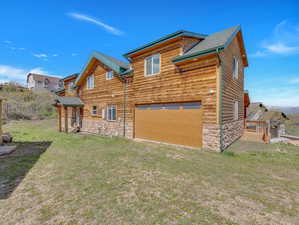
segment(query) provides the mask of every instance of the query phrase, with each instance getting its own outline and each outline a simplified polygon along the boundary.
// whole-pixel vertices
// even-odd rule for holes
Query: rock
[[[12,142],[13,139],[12,136],[5,134],[3,136],[2,134],[2,139],[4,143],[8,143]]]

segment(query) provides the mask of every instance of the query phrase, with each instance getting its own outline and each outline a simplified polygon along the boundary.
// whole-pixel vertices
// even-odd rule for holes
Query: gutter
[[[194,54],[180,56],[173,59],[172,60],[173,63],[176,63],[181,62],[186,60],[195,58],[202,55],[211,53],[215,52],[218,53],[219,51],[224,49],[226,47],[222,46],[219,46],[215,48],[211,48],[206,50],[193,53]]]

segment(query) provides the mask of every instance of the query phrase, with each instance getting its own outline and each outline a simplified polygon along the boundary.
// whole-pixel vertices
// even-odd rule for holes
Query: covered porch
[[[53,105],[57,108],[58,116],[58,130],[61,132],[67,132],[65,133],[74,132],[79,132],[82,127],[83,110],[84,104],[80,98],[78,97],[57,97],[54,104]]]

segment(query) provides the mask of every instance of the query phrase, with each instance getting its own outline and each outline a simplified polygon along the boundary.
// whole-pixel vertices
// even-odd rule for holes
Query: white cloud
[[[263,41],[261,47],[263,48],[254,53],[255,54],[250,54],[250,56],[255,57],[262,57],[275,54],[276,55],[287,55],[298,54],[299,52],[299,30],[298,25],[294,25],[289,23],[287,20],[283,20],[278,24],[274,27],[271,37]]]
[[[299,84],[299,77],[297,78],[292,79],[288,82],[291,84]],[[299,101],[299,100],[298,99],[298,101]]]
[[[8,65],[0,65],[0,80],[3,81],[10,82],[8,81],[13,81],[21,83],[25,83],[26,82],[27,74],[31,72],[32,73],[42,74],[45,75],[49,75],[49,72],[40,67],[37,67],[32,69],[28,69],[18,68]]]
[[[114,27],[111,26],[104,23],[99,20],[83,14],[75,13],[67,13],[67,15],[75,19],[76,19],[93,23],[103,28],[107,31],[115,35],[122,35],[123,33],[123,32]]]
[[[49,56],[47,54],[41,53],[39,54],[34,54],[32,55],[38,58],[46,58]]]
[[[18,50],[25,50],[25,48],[18,48]]]
[[[53,58],[54,57],[60,56],[57,54],[52,54]]]
[[[291,54],[295,53],[299,51],[299,46],[293,46],[295,47],[288,46],[282,43],[277,43],[270,45],[264,47],[271,52],[279,54]]]
[[[79,54],[77,53],[72,53],[71,56],[77,56]]]
[[[0,79],[0,84],[9,83],[9,80],[5,79]]]
[[[12,41],[6,40],[2,42],[6,43],[4,44],[12,44]]]

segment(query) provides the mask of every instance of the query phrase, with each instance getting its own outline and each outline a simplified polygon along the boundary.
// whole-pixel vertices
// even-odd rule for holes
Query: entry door
[[[202,147],[202,115],[201,102],[185,102],[183,103],[164,103],[144,105],[138,105],[135,109],[135,137],[137,138],[174,144],[196,147]]]

